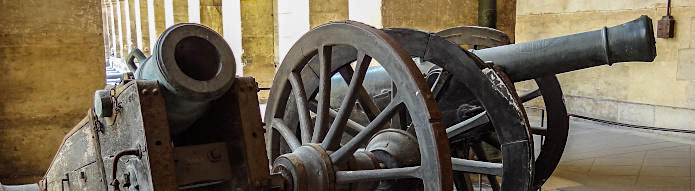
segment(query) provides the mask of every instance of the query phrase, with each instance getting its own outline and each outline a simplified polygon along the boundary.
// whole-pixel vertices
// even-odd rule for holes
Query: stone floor
[[[568,142],[560,164],[554,173],[541,190],[551,190],[564,191],[576,190],[637,191],[647,190],[652,191],[695,191],[695,134],[689,142],[682,139],[674,139],[664,136],[651,134],[629,129],[622,129],[579,119],[571,120]],[[261,104],[261,110],[264,114],[265,104]],[[532,118],[531,123],[539,121]],[[534,140],[540,140],[540,137],[534,137]]]
[[[693,144],[661,136],[638,132],[631,130],[620,129],[582,120],[571,120],[570,133],[564,155],[559,166],[547,183],[543,186],[543,190],[675,190],[695,190],[695,148]]]

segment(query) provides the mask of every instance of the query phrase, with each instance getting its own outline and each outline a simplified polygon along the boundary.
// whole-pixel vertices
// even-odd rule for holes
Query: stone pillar
[[[149,24],[150,26],[150,21],[148,11],[149,7],[148,6],[148,0],[139,0],[140,12],[140,18],[142,38],[142,50],[145,55],[148,56],[150,55],[150,29]]]
[[[332,21],[347,20],[349,15],[348,14],[348,0],[309,0],[310,8],[310,23],[311,29],[322,24]]]
[[[184,23],[189,22],[188,9],[188,0],[173,0],[174,16],[174,23]]]
[[[103,0],[102,3],[102,28],[103,26],[102,32],[104,39],[104,50],[105,58],[109,57],[111,48],[113,45],[111,39],[112,39],[111,28],[111,21],[110,23],[111,18],[110,9],[111,5],[109,1],[107,0]]]
[[[138,5],[135,5],[134,0],[125,0],[127,1],[128,9],[128,16],[126,21],[128,21],[128,25],[127,30],[128,30],[127,34],[128,39],[128,47],[127,51],[128,55],[132,49],[137,48],[138,44],[137,43],[137,32],[136,28],[137,28],[136,24],[137,16],[136,18],[135,7]]]
[[[154,7],[153,5],[154,10],[154,14],[155,34],[155,38],[158,38],[166,28],[165,13],[165,9],[164,0],[154,0]],[[154,39],[154,42],[156,42],[156,39]]]
[[[112,2],[116,4],[114,4],[115,10],[114,8],[115,22],[116,29],[117,41],[116,52],[115,56],[118,57],[122,57],[123,55],[123,47],[124,43],[123,36],[123,21],[121,6],[121,0],[113,0]]]
[[[130,36],[129,38],[130,33],[129,28],[130,28],[129,23],[129,11],[127,5],[127,0],[119,0],[119,6],[120,22],[119,24],[121,25],[120,29],[121,51],[121,58],[125,58],[128,55],[130,47]]]
[[[118,46],[117,33],[117,26],[115,8],[115,2],[111,0],[107,0],[107,2],[109,6],[109,20],[110,28],[111,46],[109,51],[109,55],[117,55]]]
[[[272,86],[272,81],[274,77],[274,64],[273,31],[274,31],[272,14],[273,14],[273,1],[241,1],[242,47],[244,51],[243,55],[240,55],[244,64],[244,76],[253,76],[259,84],[260,87],[268,87]],[[259,93],[259,98],[262,104],[267,101],[268,91],[263,91]]]
[[[200,0],[200,23],[214,30],[220,34],[223,34],[222,17],[222,0]]]
[[[23,0],[21,1],[0,1],[0,34],[0,69],[3,73],[0,77],[0,152],[0,181],[4,184],[13,184],[36,183],[43,176],[63,138],[86,114],[87,110],[92,107],[94,90],[103,88],[105,83],[104,42],[102,34],[101,1],[89,0]]]

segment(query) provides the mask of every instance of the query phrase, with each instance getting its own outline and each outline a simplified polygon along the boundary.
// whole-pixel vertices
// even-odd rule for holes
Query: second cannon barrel
[[[512,81],[522,81],[546,75],[563,73],[596,66],[621,62],[631,62],[635,61],[652,62],[656,56],[656,52],[652,21],[648,16],[642,16],[635,20],[609,28],[605,27],[598,30],[564,36],[527,42],[479,50],[471,51],[484,61],[491,61],[495,64],[502,66]]]

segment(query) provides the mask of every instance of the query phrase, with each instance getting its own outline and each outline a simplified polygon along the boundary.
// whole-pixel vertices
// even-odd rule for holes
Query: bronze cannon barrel
[[[521,81],[551,74],[557,74],[612,63],[639,61],[652,62],[656,56],[655,42],[651,18],[642,16],[638,19],[616,26],[582,33],[503,46],[471,51],[484,61],[491,61],[495,64],[502,66],[512,81]]]
[[[162,94],[165,100],[168,119],[171,133],[176,134],[184,130],[205,114],[210,102],[224,95],[230,88],[235,78],[235,60],[232,52],[228,44],[218,33],[202,25],[189,23],[181,23],[173,26],[164,31],[157,41],[152,51],[152,56],[146,59],[134,73],[136,79],[151,80],[156,80],[164,90]]]

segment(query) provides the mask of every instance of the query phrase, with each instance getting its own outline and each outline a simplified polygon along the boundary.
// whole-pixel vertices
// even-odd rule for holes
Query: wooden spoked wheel
[[[536,157],[533,190],[538,190],[547,180],[552,174],[559,163],[568,137],[569,121],[568,113],[564,104],[562,91],[558,80],[555,75],[549,75],[534,79],[538,88],[520,95],[520,100],[525,103],[541,96],[547,115],[547,124],[545,127],[533,126],[531,128],[534,135],[544,136],[543,138],[534,140],[540,145],[540,151]],[[463,26],[446,29],[436,33],[436,34],[448,40],[471,49],[480,49],[506,45],[511,43],[508,36],[504,32],[490,28],[474,26]],[[514,91],[513,81],[508,87],[513,88],[509,91]]]
[[[423,62],[428,62],[438,66],[426,72],[439,71],[435,76],[431,74],[426,75],[431,88],[443,114],[443,123],[447,128],[447,135],[451,141],[455,139],[466,140],[461,144],[451,142],[453,170],[457,190],[474,190],[474,185],[470,179],[470,174],[479,174],[486,177],[492,190],[531,190],[533,174],[533,142],[523,108],[516,93],[510,90],[504,78],[489,65],[484,63],[474,55],[455,44],[437,35],[413,29],[396,28],[384,30],[405,47],[412,57],[417,57]],[[482,141],[494,142],[495,147],[501,149],[502,157],[501,163],[490,161],[482,148]],[[496,132],[494,137],[489,137],[490,132]],[[498,176],[502,181],[498,183]]]
[[[445,129],[440,123],[441,115],[434,98],[410,57],[391,37],[381,31],[357,22],[347,21],[329,23],[318,27],[305,34],[290,50],[277,71],[270,94],[265,116],[270,158],[273,162],[273,171],[282,174],[291,190],[334,190],[338,189],[369,190],[377,189],[379,182],[401,179],[418,180],[412,190],[452,190],[452,166]],[[372,61],[378,62],[389,75],[393,86],[392,97],[385,108],[379,109],[362,86],[369,66]],[[331,96],[330,77],[339,72],[347,77],[348,89],[340,101],[340,108],[330,108]],[[349,119],[357,101],[369,119],[368,125],[362,126]],[[413,133],[398,129],[390,129],[390,124],[401,123],[407,118]],[[345,136],[347,131],[352,131],[354,136]],[[348,57],[348,60],[335,60]]]

